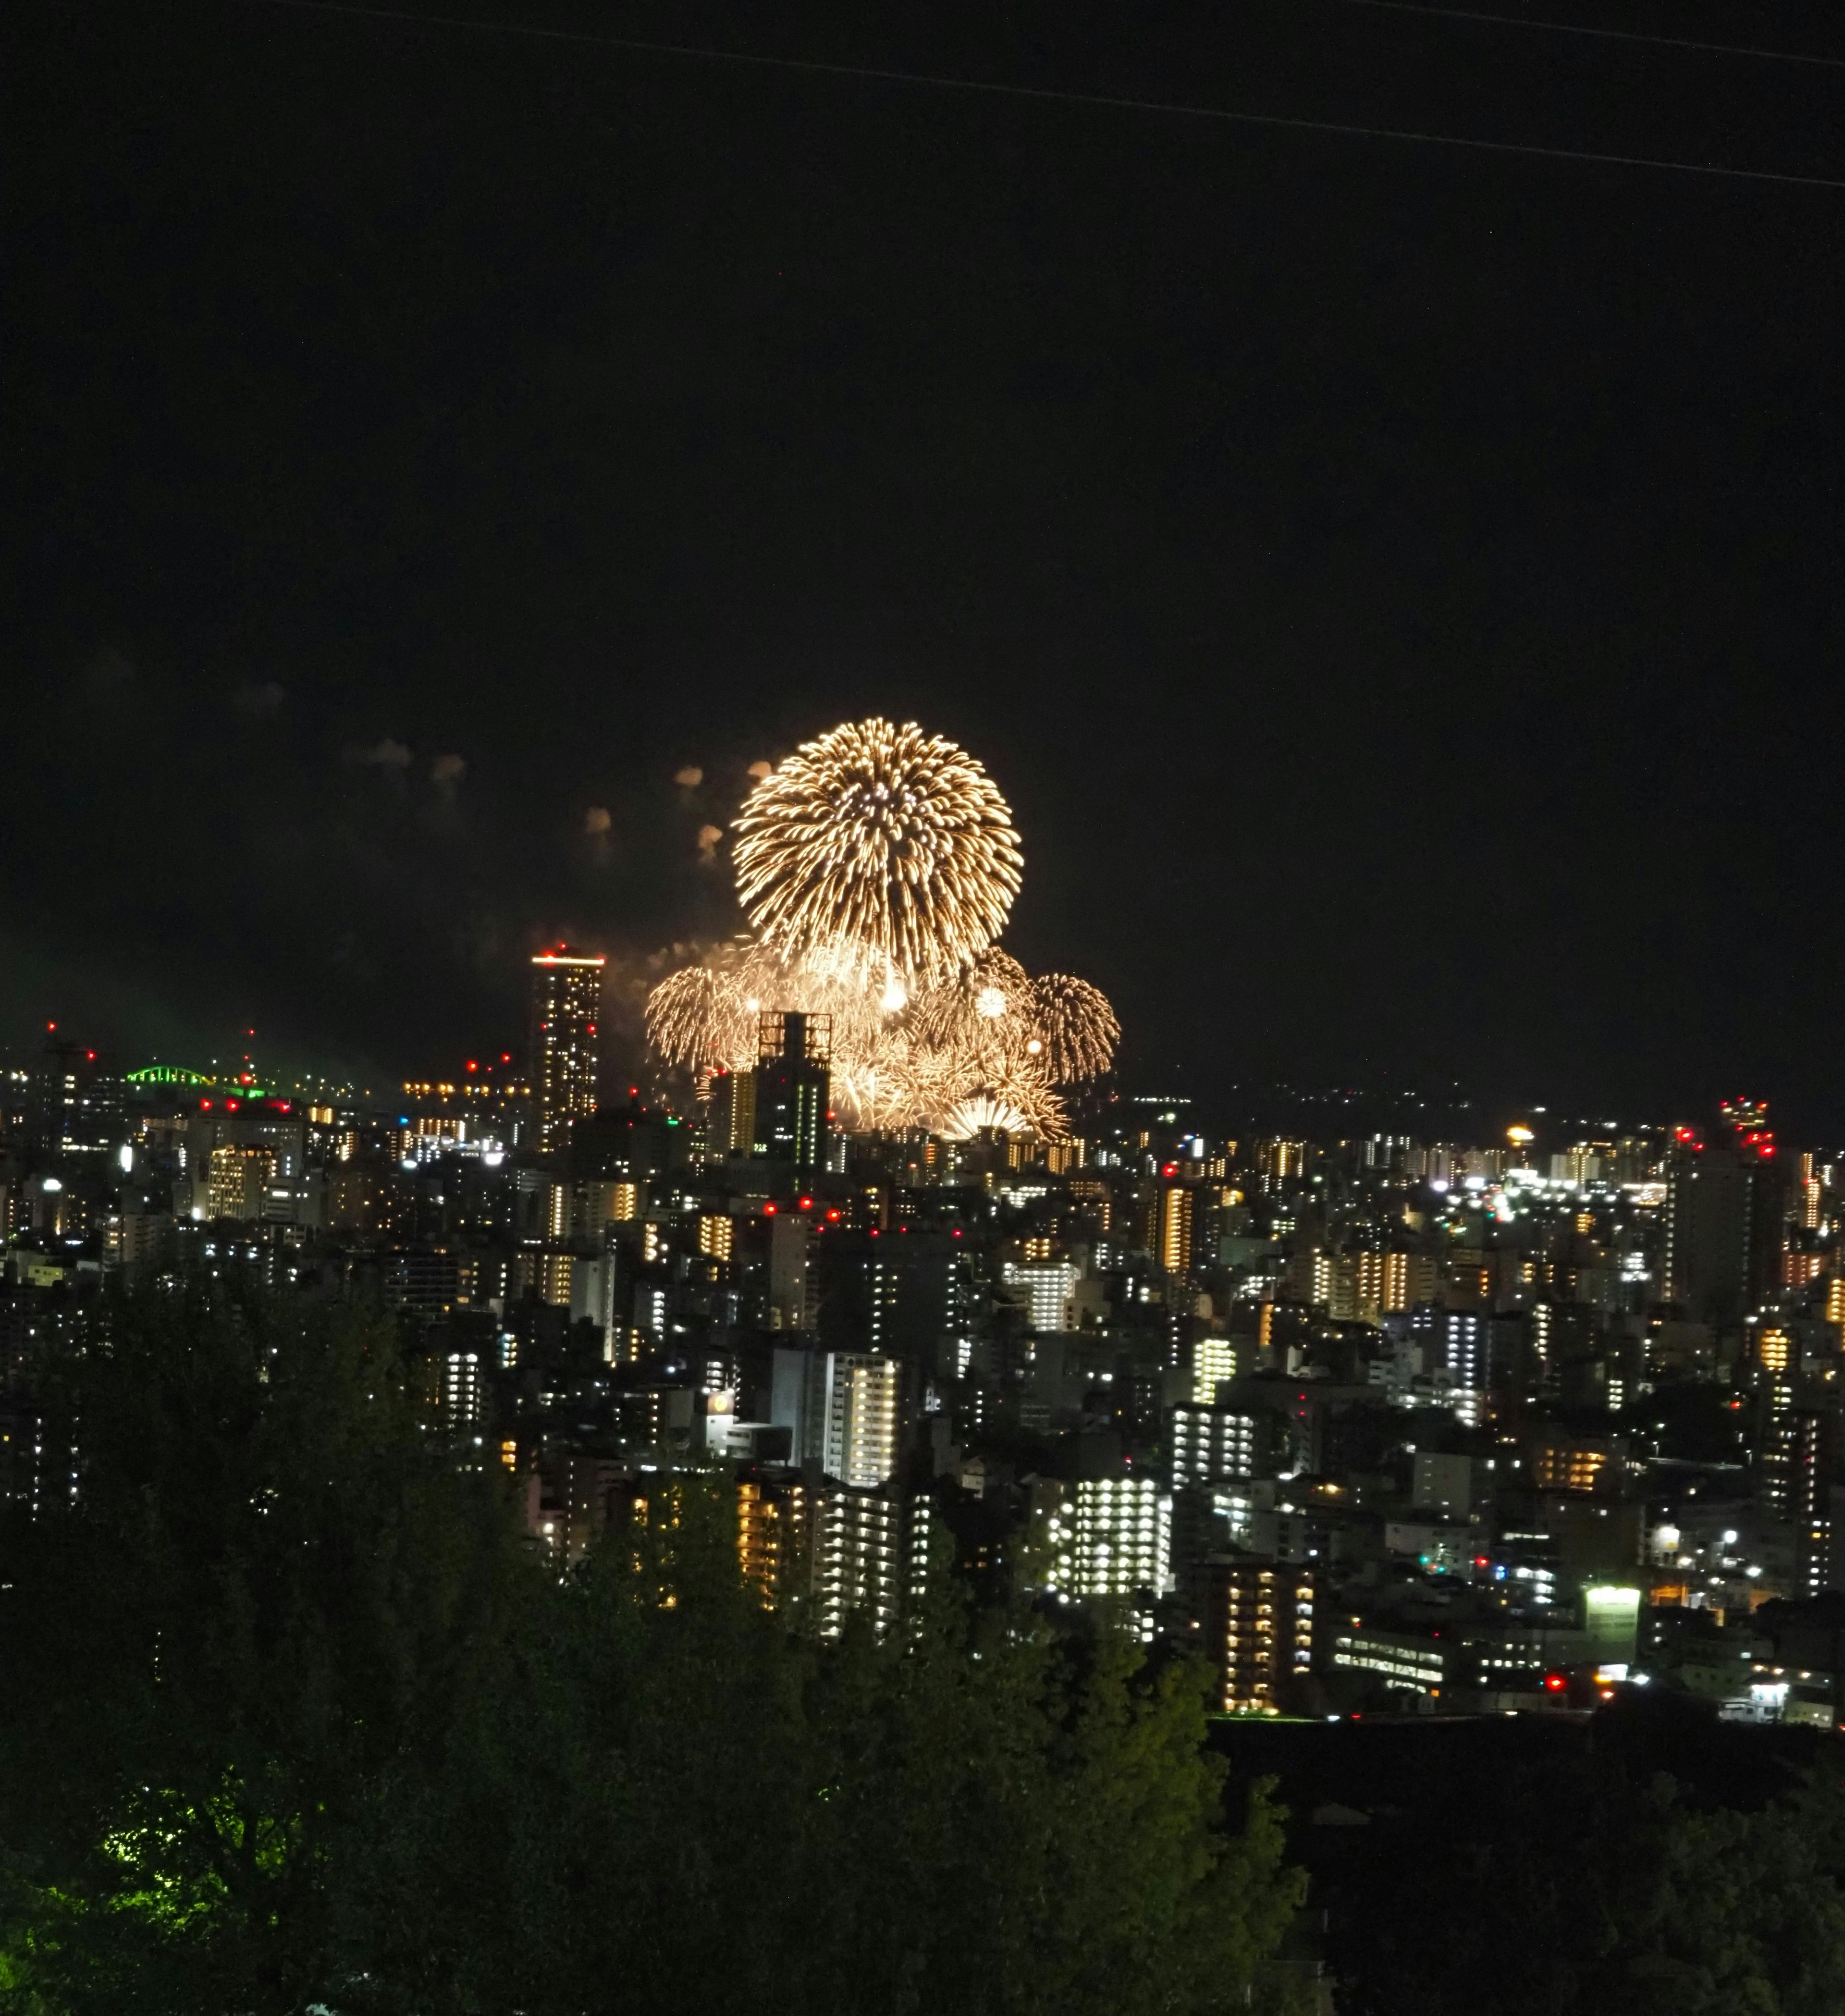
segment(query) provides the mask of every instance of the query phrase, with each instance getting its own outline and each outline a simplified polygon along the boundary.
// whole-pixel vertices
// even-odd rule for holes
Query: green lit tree
[[[523,1571],[504,1511],[488,1481],[463,1474],[427,1432],[387,1327],[204,1282],[112,1300],[99,1342],[74,1362],[40,1368],[49,1406],[72,1425],[81,1459],[76,1503],[9,1527],[0,1637],[0,1839],[7,1855],[13,1994],[97,2011],[294,2008],[325,1975],[333,1872],[369,1816],[378,1773],[436,1734],[495,1613]]]

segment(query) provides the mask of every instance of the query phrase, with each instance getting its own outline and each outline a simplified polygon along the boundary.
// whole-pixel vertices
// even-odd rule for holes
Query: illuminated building
[[[827,1474],[852,1486],[869,1487],[883,1484],[896,1468],[903,1366],[896,1359],[861,1354],[831,1353],[827,1356],[827,1395],[823,1465]]]
[[[1255,1475],[1259,1427],[1254,1417],[1209,1404],[1176,1406],[1171,1410],[1169,1428],[1171,1452],[1171,1481],[1174,1487]]]
[[[43,1065],[38,1075],[32,1134],[33,1145],[43,1153],[67,1157],[106,1156],[122,1131],[121,1084],[99,1059],[97,1052],[74,1042],[55,1040],[47,1044]]]
[[[1277,1694],[1288,1680],[1311,1671],[1317,1585],[1316,1571],[1309,1567],[1254,1557],[1217,1557],[1205,1565],[1202,1649],[1217,1675],[1218,1705],[1225,1712],[1276,1712],[1282,1705]]]
[[[1197,1406],[1209,1406],[1216,1403],[1219,1384],[1240,1377],[1250,1355],[1249,1347],[1222,1337],[1208,1336],[1198,1338],[1192,1345],[1192,1400]]]
[[[1627,1665],[1636,1658],[1638,1620],[1642,1595],[1638,1586],[1593,1585],[1584,1587],[1583,1593],[1584,1618],[1588,1657],[1596,1665]]]
[[[804,1214],[783,1211],[772,1219],[770,1237],[769,1315],[771,1328],[802,1331],[808,1327],[809,1305],[807,1275],[811,1220]]]
[[[483,1409],[483,1390],[479,1355],[474,1352],[449,1352],[441,1359],[440,1411],[445,1427],[452,1432],[473,1427],[481,1421]]]
[[[1052,1592],[1075,1600],[1161,1593],[1169,1582],[1171,1500],[1151,1476],[1136,1476],[1040,1485],[1038,1514],[1045,1551],[1044,1584]]]
[[[803,1582],[810,1575],[811,1505],[806,1485],[798,1472],[758,1469],[744,1473],[737,1481],[739,1562],[744,1580],[758,1590],[765,1608],[777,1608],[800,1592]]]
[[[456,1255],[440,1247],[393,1251],[381,1257],[380,1283],[388,1305],[417,1316],[431,1317],[446,1314],[453,1309],[459,1298],[459,1269]]]
[[[1112,1229],[1113,1199],[1108,1183],[1095,1178],[1080,1178],[1072,1181],[1067,1185],[1072,1200],[1081,1206],[1096,1230],[1105,1235]]]
[[[815,1627],[823,1637],[838,1636],[850,1613],[863,1611],[880,1634],[920,1600],[925,1590],[932,1510],[927,1499],[886,1489],[858,1489],[829,1482],[815,1507],[812,1597]]]
[[[595,1111],[598,1029],[604,958],[575,954],[562,945],[534,957],[531,1076],[537,1101],[539,1147],[550,1151],[562,1146],[574,1124]]]
[[[1383,1261],[1380,1302],[1382,1313],[1399,1313],[1436,1299],[1439,1288],[1439,1265],[1432,1256],[1393,1251],[1381,1256]]]
[[[453,1079],[405,1081],[402,1089],[405,1103],[424,1121],[439,1123],[434,1130],[468,1142],[494,1141],[506,1147],[529,1143],[534,1127],[532,1089],[515,1068],[509,1053],[494,1057],[469,1060]],[[337,1117],[333,1108],[315,1106],[308,1114],[316,1125],[333,1127]]]
[[[1728,1144],[1706,1148],[1689,1128],[1681,1128],[1667,1162],[1664,1251],[1665,1298],[1682,1305],[1695,1320],[1726,1323],[1760,1306],[1770,1288],[1782,1280],[1787,1199],[1772,1136],[1765,1127],[1765,1109],[1747,1101],[1731,1101],[1721,1109]]]
[[[811,1249],[819,1335],[829,1348],[894,1355],[927,1370],[958,1373],[960,1346],[969,1329],[962,1242],[940,1232],[901,1233],[892,1237],[877,1230],[848,1231],[823,1221],[824,1236],[816,1236]]]
[[[1023,1292],[1026,1298],[1031,1327],[1039,1331],[1061,1331],[1075,1327],[1069,1321],[1071,1298],[1083,1273],[1072,1262],[1047,1261],[1004,1262],[1001,1276],[1007,1287]]]
[[[1440,1646],[1414,1634],[1360,1628],[1355,1625],[1333,1639],[1331,1662],[1334,1669],[1376,1674],[1389,1690],[1438,1697],[1444,1681],[1446,1656]]]
[[[1836,1420],[1829,1410],[1791,1407],[1779,1413],[1771,1427],[1774,1463],[1765,1463],[1767,1496],[1793,1528],[1795,1553],[1794,1595],[1808,1598],[1841,1585],[1835,1565],[1835,1546],[1840,1535],[1841,1493],[1835,1479],[1839,1438]]]
[[[554,1247],[528,1247],[514,1254],[508,1282],[515,1299],[531,1298],[568,1310],[572,1304],[572,1280],[577,1258],[571,1251]]]
[[[732,1257],[734,1230],[733,1220],[729,1214],[701,1214],[697,1219],[699,1251],[706,1256],[726,1262]]]
[[[249,1221],[261,1217],[265,1197],[275,1172],[275,1158],[271,1150],[258,1146],[226,1143],[211,1149],[207,1168],[208,1216],[213,1219],[228,1219]]]
[[[1425,1339],[1433,1345],[1436,1367],[1450,1391],[1456,1414],[1470,1423],[1477,1423],[1482,1415],[1484,1392],[1489,1381],[1488,1339],[1484,1317],[1474,1310],[1436,1308],[1424,1304],[1417,1305],[1411,1313],[1411,1338]]]
[[[70,1426],[59,1433],[48,1423],[42,1413],[29,1402],[0,1399],[0,1507],[17,1507],[34,1520],[56,1504],[73,1502],[77,1496],[80,1481],[78,1451]]]
[[[1190,1269],[1191,1254],[1193,1201],[1191,1189],[1184,1184],[1174,1183],[1163,1186],[1158,1194],[1153,1252],[1156,1264],[1168,1274],[1183,1275]]]
[[[760,1024],[759,1060],[754,1077],[755,1153],[759,1157],[791,1165],[797,1171],[823,1167],[827,1139],[831,1017],[791,1013],[763,1015]]]
[[[755,1139],[755,1075],[753,1070],[725,1070],[717,1072],[709,1083],[710,1107],[708,1126],[708,1154],[720,1161],[733,1156],[748,1157],[753,1153]]]
[[[1845,1274],[1834,1273],[1827,1280],[1825,1319],[1828,1323],[1838,1326],[1845,1326]]]
[[[1530,1482],[1538,1489],[1582,1493],[1595,1493],[1620,1481],[1622,1445],[1611,1442],[1559,1437],[1541,1438],[1532,1446],[1530,1463]]]

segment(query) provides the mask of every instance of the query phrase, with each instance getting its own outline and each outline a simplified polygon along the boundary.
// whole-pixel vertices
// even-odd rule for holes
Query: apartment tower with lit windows
[[[584,956],[561,944],[534,956],[531,1076],[538,1109],[539,1148],[549,1151],[563,1147],[575,1122],[595,1111],[601,982],[605,959],[600,956]]]

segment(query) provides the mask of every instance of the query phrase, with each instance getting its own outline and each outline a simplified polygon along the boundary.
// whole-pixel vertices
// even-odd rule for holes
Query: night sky
[[[7,10],[5,383],[8,672],[0,738],[0,1036],[19,1048],[52,1017],[131,1054],[218,1055],[246,1024],[278,1063],[387,1075],[440,1071],[522,1033],[524,956],[559,934],[609,952],[628,997],[683,943],[736,928],[728,871],[697,839],[733,814],[750,765],[853,715],[915,718],[978,754],[1013,803],[1028,862],[1011,949],[1103,985],[1129,1028],[1128,1087],[1187,1087],[1209,1107],[1249,1082],[1429,1084],[1667,1118],[1747,1089],[1812,1129],[1845,1129],[1839,1044],[1845,932],[1840,341],[1845,193],[733,65],[253,4]],[[1845,179],[1845,70],[1310,0],[1185,12],[994,6],[920,27],[876,8],[847,30],[777,13],[504,2],[501,18],[733,49]],[[1546,16],[1845,56],[1836,10],[1556,3]]]

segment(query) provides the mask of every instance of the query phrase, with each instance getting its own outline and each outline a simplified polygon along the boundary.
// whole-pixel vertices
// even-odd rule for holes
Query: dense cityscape
[[[568,1563],[631,1512],[649,1477],[690,1469],[731,1481],[741,1562],[765,1600],[835,1633],[849,1611],[895,1624],[935,1563],[1063,1607],[1125,1604],[1142,1637],[1202,1651],[1228,1714],[1577,1712],[1622,1688],[1677,1688],[1728,1718],[1834,1725],[1839,1336],[1845,1312],[1836,1158],[1778,1144],[1759,1102],[1620,1135],[1531,1121],[1497,1140],[1223,1139],[1169,1097],[1096,1089],[1080,1134],[849,1132],[834,1119],[824,1032],[797,1013],[764,1015],[757,1064],[712,1078],[678,1105],[632,1091],[597,1101],[600,959],[558,947],[532,959],[532,1023],[518,1049],[466,1060],[384,1100],[328,1103],[236,1074],[117,1064],[49,1031],[44,1056],[7,1072],[5,1495],[34,1505],[77,1489],[80,1467],[34,1412],[34,1365],[90,1335],[109,1283],[202,1267],[391,1311],[423,1381],[431,1427],[517,1478],[529,1531]]]

